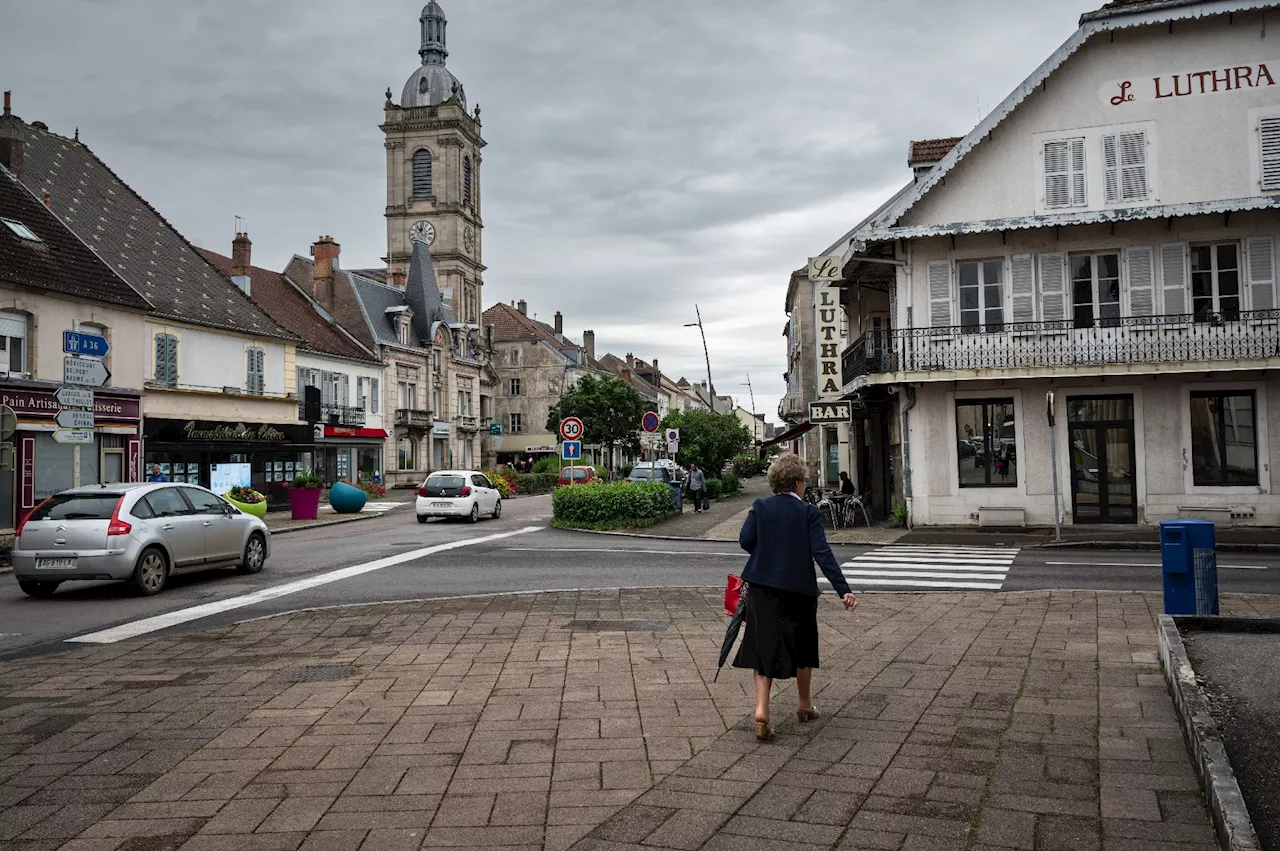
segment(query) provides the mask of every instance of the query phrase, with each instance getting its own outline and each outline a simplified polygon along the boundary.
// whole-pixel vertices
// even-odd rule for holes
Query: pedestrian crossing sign
[[[562,444],[562,458],[565,460],[580,460],[582,457],[582,441],[564,441]]]

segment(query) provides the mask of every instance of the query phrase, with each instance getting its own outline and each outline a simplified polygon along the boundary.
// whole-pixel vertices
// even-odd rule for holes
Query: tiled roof
[[[484,312],[483,320],[494,327],[494,342],[507,342],[521,340],[541,340],[556,348],[578,348],[578,346],[567,339],[563,342],[557,340],[552,327],[533,319],[522,313],[516,308],[504,303],[498,303]]]
[[[908,165],[913,166],[919,163],[935,163],[939,161],[957,145],[965,137],[950,137],[944,138],[911,141],[908,161]]]
[[[622,377],[623,370],[629,370],[625,361],[608,353],[599,358],[599,364],[602,369],[618,377]],[[634,371],[629,371],[629,378],[628,383],[635,389],[648,399],[656,399],[657,393],[653,385],[636,375]]]
[[[52,210],[114,269],[152,304],[156,315],[174,320],[261,336],[293,339],[293,335],[284,329],[211,264],[153,208],[117,176],[84,144],[11,120],[4,130],[25,140],[25,162],[17,178],[35,194],[50,193]]]
[[[318,306],[282,274],[256,266],[250,266],[250,292],[254,301],[283,327],[302,339],[301,348],[317,353],[379,363],[381,362],[342,329],[319,311]],[[232,258],[201,248],[199,252],[223,273],[230,276],[233,264]]]
[[[91,301],[101,301],[143,311],[149,310],[151,305],[87,246],[4,168],[0,166],[0,218],[18,222],[39,237],[39,241],[24,239],[0,223],[0,282]]]

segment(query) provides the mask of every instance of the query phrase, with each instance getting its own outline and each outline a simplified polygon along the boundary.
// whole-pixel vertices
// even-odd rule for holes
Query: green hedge
[[[554,473],[523,473],[511,474],[517,486],[517,493],[523,495],[533,495],[550,493],[555,489],[558,479],[558,472]]]
[[[722,480],[714,478],[707,478],[706,483],[707,499],[716,500],[721,498],[723,490]]]
[[[742,488],[739,477],[733,473],[726,473],[721,476],[722,490],[722,497],[726,497],[734,495],[740,492]]]
[[[662,483],[640,483],[614,482],[559,488],[554,491],[552,525],[556,527],[604,530],[649,526],[674,514],[674,495],[670,486]]]

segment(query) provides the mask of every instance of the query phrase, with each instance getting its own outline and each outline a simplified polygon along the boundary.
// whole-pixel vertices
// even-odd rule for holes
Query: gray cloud
[[[695,380],[706,374],[697,330],[680,327],[702,308],[717,388],[749,404],[743,381],[750,372],[758,410],[774,416],[785,366],[783,301],[789,274],[873,209],[908,178],[905,159],[910,139],[965,133],[1073,31],[1078,15],[1103,0],[964,0],[720,0],[632,2],[621,0],[455,0],[448,2],[450,67],[483,109],[486,304],[523,298],[545,320],[561,309],[570,334],[594,328],[599,349],[659,359],[665,372]],[[379,129],[385,87],[397,93],[417,64],[417,0],[173,3],[160,0],[47,0],[8,11],[0,38],[0,86],[15,92],[15,112],[68,135],[78,126],[83,140],[196,244],[229,251],[234,215],[246,216],[258,264],[278,269],[322,232],[340,240],[346,266],[376,265],[384,242],[385,162]]]

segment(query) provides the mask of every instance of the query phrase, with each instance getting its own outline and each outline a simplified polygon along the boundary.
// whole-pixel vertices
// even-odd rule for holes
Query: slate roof
[[[375,363],[382,363],[323,312],[322,309],[282,274],[256,266],[250,266],[250,292],[255,302],[282,326],[303,340],[298,348],[316,353]],[[230,276],[233,264],[232,258],[200,247],[199,252],[224,274]]]
[[[17,178],[36,195],[50,192],[52,209],[77,235],[152,304],[156,316],[237,332],[293,340],[293,336],[270,317],[206,259],[152,207],[113,172],[83,143],[41,130],[11,116],[6,119],[0,133],[21,138],[25,143],[25,162]]]
[[[942,138],[912,141],[909,149],[908,165],[913,166],[919,163],[935,163],[939,161],[965,137],[948,137]]]
[[[38,237],[38,242],[17,236],[8,226],[0,224],[0,282],[84,300],[104,302],[146,312],[152,306],[89,248],[8,171],[0,166],[0,217],[22,224]]]
[[[385,311],[389,308],[406,306],[404,291],[396,287],[382,284],[353,273],[335,270],[335,275],[345,275],[363,311],[370,330],[378,344],[400,345],[393,317]],[[429,336],[422,339],[430,340]]]

